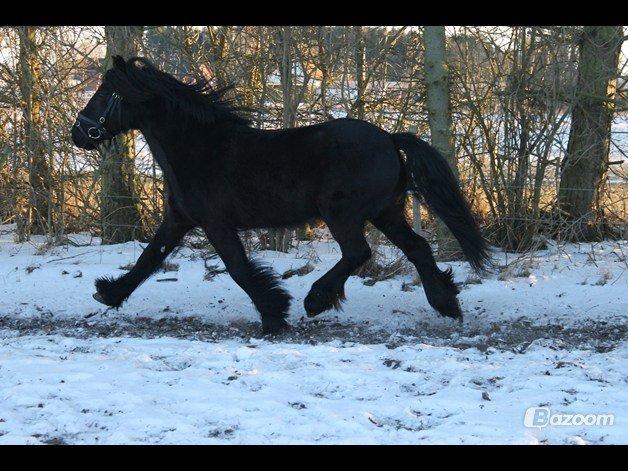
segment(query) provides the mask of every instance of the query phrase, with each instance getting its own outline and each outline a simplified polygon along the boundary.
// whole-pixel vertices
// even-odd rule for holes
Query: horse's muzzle
[[[88,138],[82,133],[80,131],[75,125],[72,129],[71,134],[72,140],[75,146],[82,149],[87,150],[92,150],[96,148],[96,143],[92,140]]]

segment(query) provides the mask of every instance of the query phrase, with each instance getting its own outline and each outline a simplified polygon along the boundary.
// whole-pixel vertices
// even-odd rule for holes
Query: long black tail
[[[410,133],[397,133],[392,135],[395,146],[399,149],[403,150],[407,157],[406,164],[409,175],[410,189],[423,197],[429,207],[446,225],[458,241],[462,250],[475,271],[484,271],[490,264],[490,257],[486,241],[482,235],[478,226],[461,191],[458,181],[446,160],[434,147]]]

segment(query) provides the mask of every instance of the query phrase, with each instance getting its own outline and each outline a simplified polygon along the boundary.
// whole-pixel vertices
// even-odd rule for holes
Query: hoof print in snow
[[[401,364],[401,361],[393,359],[385,359],[383,362],[384,365],[394,370],[395,369],[399,368]]]
[[[41,266],[37,264],[33,265],[30,265],[25,268],[26,273],[29,274],[38,269],[42,267]]]

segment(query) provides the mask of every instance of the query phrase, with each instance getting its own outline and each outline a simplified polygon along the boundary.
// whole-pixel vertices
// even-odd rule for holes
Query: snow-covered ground
[[[259,319],[246,296],[225,273],[205,280],[206,267],[197,250],[183,249],[169,259],[171,272],[160,272],[140,287],[120,310],[108,310],[91,298],[95,277],[124,273],[120,268],[135,261],[141,250],[139,242],[103,247],[81,235],[69,237],[76,244],[42,250],[42,239],[26,244],[14,244],[10,226],[0,226],[0,443],[628,443],[628,344],[626,340],[628,307],[628,241],[555,246],[516,261],[515,254],[495,254],[500,265],[509,267],[479,280],[470,277],[467,263],[452,263],[465,316],[464,324],[439,317],[428,305],[421,287],[412,285],[411,273],[366,286],[359,276],[348,279],[344,311],[325,313],[313,320],[303,317],[302,302],[311,284],[339,259],[336,243],[303,244],[289,255],[269,252],[256,254],[280,273],[311,261],[314,271],[284,281],[294,298],[289,319],[295,330],[276,339],[259,339]],[[525,427],[524,414],[528,407],[548,407],[552,414],[614,414],[614,425]],[[223,266],[217,259],[206,263]]]

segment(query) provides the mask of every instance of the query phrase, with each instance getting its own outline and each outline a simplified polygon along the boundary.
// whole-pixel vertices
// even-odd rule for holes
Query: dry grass
[[[546,239],[577,240],[576,228],[565,221],[560,221],[556,216],[557,186],[551,183],[543,184],[537,212],[527,209],[525,213],[512,216],[495,215],[482,188],[470,184],[473,180],[472,175],[462,175],[461,180],[468,200],[472,202],[473,210],[491,243],[512,250],[526,251],[543,247]],[[89,232],[97,235],[100,230],[99,197],[99,182],[91,171],[73,175],[65,175],[63,179],[63,191],[56,194],[56,198],[63,197],[63,233]],[[599,225],[600,238],[628,238],[628,181],[615,182],[607,186],[600,197],[600,211],[602,215]],[[143,176],[138,178],[139,203],[141,207],[142,225],[148,234],[152,233],[160,221],[163,210],[163,181]],[[382,279],[402,268],[390,263],[383,263],[378,258],[378,254],[374,254],[373,259],[359,274],[365,278]],[[425,205],[421,204],[420,209],[423,229],[429,234],[433,227],[433,216]],[[412,221],[412,209],[411,198],[407,198],[406,213],[408,220]],[[523,193],[524,200],[531,200],[530,189]],[[8,214],[10,209],[3,205],[4,212]],[[62,240],[58,237],[53,240]]]

